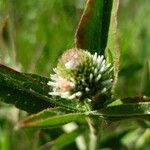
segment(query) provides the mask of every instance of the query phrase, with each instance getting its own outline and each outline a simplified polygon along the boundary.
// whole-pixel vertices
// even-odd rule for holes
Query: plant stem
[[[88,123],[90,131],[89,136],[89,150],[96,150],[97,136],[95,134],[95,130],[91,123],[90,124],[91,120],[89,119]]]
[[[21,68],[18,68],[18,65],[19,67],[17,58],[16,43],[16,39],[15,41],[16,37],[16,31],[14,25],[14,9],[15,5],[14,7],[15,1],[16,0],[8,0],[9,9],[8,7],[8,9],[9,13],[8,11],[9,15],[9,35],[10,39],[11,51],[10,55],[12,58],[13,64],[14,62],[14,67],[17,67],[18,70],[19,69]]]
[[[99,143],[101,134],[102,124],[102,120],[96,117],[97,118],[88,118],[87,120],[89,127],[90,132],[89,133],[89,145],[88,149],[91,150],[95,150],[99,149]]]

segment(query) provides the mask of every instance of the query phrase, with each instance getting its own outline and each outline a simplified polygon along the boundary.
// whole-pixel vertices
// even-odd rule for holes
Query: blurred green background
[[[40,74],[48,77],[53,67],[56,66],[57,60],[65,50],[74,47],[74,34],[85,4],[85,0],[28,0],[24,1],[18,0],[0,0],[0,63],[1,63],[14,68],[20,71]],[[124,0],[120,2],[118,17],[118,26],[119,42],[121,54],[120,60],[119,77],[118,83],[116,89],[116,96],[119,97],[137,96],[145,95],[150,96],[150,16],[150,1],[148,0],[140,1],[142,0]],[[17,120],[27,115],[11,106],[0,103],[0,150],[18,150],[37,149],[52,138],[52,132],[45,134],[45,131],[42,132],[42,138],[40,138],[41,131],[33,130],[28,130],[18,131],[14,130],[14,125]],[[127,122],[118,122],[105,128],[102,136],[100,148],[119,149],[136,149],[147,150],[150,146],[150,134],[149,123],[138,121]]]

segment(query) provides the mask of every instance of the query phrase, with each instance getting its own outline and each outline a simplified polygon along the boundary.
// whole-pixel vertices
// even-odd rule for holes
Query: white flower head
[[[54,70],[55,73],[50,76],[51,80],[47,83],[53,88],[52,92],[49,92],[50,95],[59,96],[63,98],[70,99],[81,99],[79,100],[89,99],[94,100],[97,95],[100,97],[111,93],[112,82],[113,82],[112,76],[113,68],[111,64],[107,64],[106,60],[105,60],[103,55],[101,55],[101,56],[96,53],[93,55],[88,52],[84,50],[74,48],[69,50],[63,54],[63,55],[59,61],[57,66]]]

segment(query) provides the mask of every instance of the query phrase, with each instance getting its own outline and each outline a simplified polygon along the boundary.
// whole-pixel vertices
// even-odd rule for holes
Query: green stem
[[[88,122],[90,132],[89,133],[89,145],[88,149],[91,150],[95,150],[99,149],[99,143],[101,134],[102,124],[101,120],[99,118],[95,117],[96,118],[92,117],[94,118],[88,118],[87,122]]]

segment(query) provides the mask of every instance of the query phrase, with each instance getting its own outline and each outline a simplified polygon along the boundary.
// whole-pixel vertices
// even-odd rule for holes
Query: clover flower
[[[113,80],[112,77],[113,68],[111,64],[107,64],[106,60],[105,60],[103,55],[99,55],[96,53],[93,55],[87,51],[75,48],[69,50],[63,54],[63,55],[60,59],[56,68],[54,68],[54,74],[51,74],[50,79],[51,79],[48,83],[52,88],[52,92],[49,92],[50,95],[57,96],[68,99],[77,99],[82,100],[87,99],[94,100],[94,99],[98,94],[98,98],[104,95],[110,94]]]

